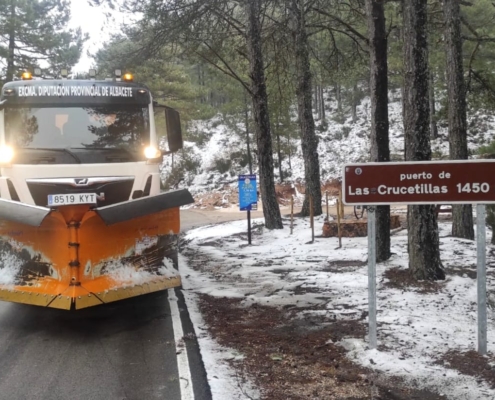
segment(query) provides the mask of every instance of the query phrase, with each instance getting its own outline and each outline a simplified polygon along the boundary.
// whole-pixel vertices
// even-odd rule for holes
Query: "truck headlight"
[[[160,157],[161,155],[161,151],[158,149],[152,146],[148,146],[150,147],[146,147],[144,151],[145,157],[148,159],[155,159]]]
[[[8,146],[0,146],[0,164],[8,164],[13,160],[14,156],[14,150],[12,147]]]

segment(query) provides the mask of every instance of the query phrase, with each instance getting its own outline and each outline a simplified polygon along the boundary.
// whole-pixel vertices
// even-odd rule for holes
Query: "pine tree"
[[[379,162],[390,161],[389,138],[388,99],[387,49],[387,37],[385,23],[384,7],[382,2],[375,0],[366,0],[366,7],[368,22],[370,57],[370,77],[371,113],[371,161]],[[379,206],[377,209],[376,232],[376,255],[377,261],[386,261],[390,256],[390,206]]]
[[[153,93],[154,99],[180,111],[182,121],[187,121],[198,116],[204,107],[200,106],[195,102],[201,95],[200,88],[192,82],[191,75],[187,71],[193,67],[187,62],[180,59],[167,47],[161,48],[155,55],[144,60],[131,57],[139,51],[139,45],[124,35],[118,35],[96,52],[95,57],[99,78],[111,77],[116,69],[132,72],[136,80],[147,85]]]
[[[283,227],[279,206],[276,198],[273,168],[272,139],[270,129],[270,124],[268,108],[268,98],[266,88],[262,50],[261,29],[261,0],[249,0],[246,5],[246,11],[248,20],[247,43],[250,64],[251,92],[255,125],[255,129],[259,158],[260,182],[260,188],[265,219],[265,226],[269,229],[282,229]]]
[[[70,2],[66,0],[0,0],[0,62],[2,66],[2,81],[12,81],[19,72],[38,66],[42,67],[48,75],[58,75],[62,67],[69,68],[75,65],[79,59],[85,38],[81,33],[80,29],[76,30],[68,30],[66,26],[70,18]]]
[[[320,168],[318,154],[318,140],[315,131],[315,126],[312,111],[312,81],[309,58],[309,48],[308,38],[306,30],[305,14],[306,2],[301,0],[292,0],[290,4],[289,9],[293,22],[294,47],[297,75],[297,99],[302,151],[304,160],[306,188],[306,193],[301,213],[304,217],[310,215],[310,198],[311,198],[314,215],[321,215],[322,211],[321,200],[322,202],[320,175]]]
[[[466,109],[466,96],[464,80],[461,31],[460,8],[459,0],[444,0],[445,32],[447,59],[447,80],[449,135],[450,155],[450,159],[468,159],[467,132]],[[474,236],[472,207],[470,204],[452,205],[452,236],[474,240]]]
[[[405,141],[405,157],[407,161],[422,161],[431,159],[430,133],[429,126],[428,80],[428,48],[426,27],[427,23],[426,0],[404,0],[404,68],[405,72],[404,91],[404,119]],[[435,213],[435,207],[431,205],[408,206],[408,233],[409,267],[414,277],[420,280],[430,280],[445,279],[445,274],[441,265],[439,246],[439,237],[437,221]]]

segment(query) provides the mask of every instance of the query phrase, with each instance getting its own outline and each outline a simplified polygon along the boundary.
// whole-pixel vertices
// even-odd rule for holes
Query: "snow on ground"
[[[208,328],[205,323],[198,308],[197,302],[197,293],[186,283],[189,279],[182,279],[183,285],[184,293],[190,318],[194,326],[196,335],[200,346],[202,358],[207,373],[208,381],[212,394],[213,400],[236,400],[247,399],[244,394],[248,393],[252,399],[259,398],[259,390],[250,382],[243,381],[241,386],[236,374],[229,366],[227,361],[234,360],[241,360],[243,356],[234,350],[220,346],[208,334]],[[187,260],[181,258],[179,262],[181,266],[181,270],[190,272],[194,270],[187,267]],[[243,391],[239,390],[242,387]]]
[[[349,113],[343,122],[335,117],[335,111],[330,111],[327,120],[328,127],[322,129],[322,121],[316,121],[316,130],[319,137],[318,155],[320,160],[321,176],[322,181],[341,178],[344,163],[363,162],[369,161],[370,148],[369,137],[371,127],[370,123],[371,110],[370,99],[366,96],[357,107],[357,118],[355,123]],[[391,91],[389,95],[389,140],[391,157],[392,161],[403,160],[404,146],[404,135],[402,113],[402,104],[398,93]],[[481,145],[488,145],[495,137],[495,116],[483,111],[468,114],[468,147],[473,153]],[[448,156],[447,124],[438,123],[439,138],[431,141],[433,159],[442,159]],[[302,156],[302,151],[298,140],[296,140],[297,151],[291,159],[292,180],[304,180],[304,162]],[[337,110],[336,102],[330,101],[328,105],[330,110]],[[284,169],[289,169],[288,159],[283,162]]]
[[[320,304],[325,296],[327,313],[343,320],[354,318],[367,310],[367,269],[361,265],[366,261],[366,238],[343,238],[343,248],[337,249],[337,239],[319,239],[310,245],[309,220],[298,220],[295,232],[291,237],[287,228],[283,231],[263,232],[262,221],[257,221],[261,235],[256,237],[253,246],[246,246],[246,222],[242,221],[197,229],[189,232],[185,239],[193,249],[201,244],[201,251],[216,261],[211,267],[210,275],[199,274],[187,266],[187,260],[181,259],[182,276],[189,307],[195,311],[192,316],[204,354],[207,371],[215,371],[209,377],[215,399],[245,399],[245,395],[236,391],[235,378],[222,360],[241,356],[227,349],[219,349],[208,334],[195,305],[197,293],[206,293],[210,295],[242,298],[245,304],[258,303],[275,306],[295,304],[302,308],[314,304]],[[438,293],[418,293],[413,290],[401,290],[386,286],[385,271],[393,267],[407,268],[406,231],[401,231],[393,237],[393,258],[377,266],[379,343],[385,345],[387,351],[367,350],[366,340],[347,339],[339,343],[347,349],[349,357],[361,364],[384,373],[402,377],[418,386],[436,390],[456,399],[480,399],[495,398],[495,392],[474,379],[433,363],[449,350],[476,349],[476,282],[467,275],[449,275]],[[232,118],[219,115],[207,121],[195,121],[188,126],[188,133],[192,133],[191,141],[186,141],[184,151],[175,155],[175,162],[187,157],[190,168],[180,186],[189,188],[192,194],[218,192],[223,196],[237,186],[237,174],[248,173],[247,167],[241,167],[236,154],[246,149],[243,123],[232,124]],[[327,122],[316,121],[316,130],[319,140],[318,152],[322,181],[339,179],[344,163],[369,161],[370,99],[365,97],[357,108],[357,120],[353,122],[348,109],[338,115],[335,101],[327,101]],[[476,251],[473,243],[448,237],[449,225],[441,224],[442,260],[446,268],[464,269],[476,264]],[[468,112],[468,146],[473,155],[479,146],[489,144],[495,137],[495,116],[483,111]],[[404,138],[400,93],[391,91],[389,95],[390,148],[392,161],[403,160]],[[304,182],[304,167],[297,130],[290,139],[296,150],[290,160],[284,159],[282,169],[291,171],[290,182]],[[433,159],[445,159],[448,154],[447,125],[439,120],[439,138],[431,141]],[[328,272],[325,267],[331,262],[347,260],[351,266],[339,273]],[[492,307],[489,313],[488,349],[495,348],[495,331]],[[161,177],[166,178],[171,171],[171,157],[165,157]],[[320,293],[295,294],[298,287],[318,288]],[[219,269],[230,276],[230,280],[217,279],[215,274]],[[488,276],[488,287],[495,298],[493,276]],[[229,159],[233,164],[222,171],[218,170]],[[489,265],[495,262],[492,253],[487,259]],[[254,399],[256,390],[251,388]],[[316,227],[324,222],[319,220]]]
[[[289,304],[303,308],[312,304],[326,304],[325,316],[331,316],[339,320],[358,319],[367,309],[367,238],[343,238],[341,249],[336,238],[317,238],[313,244],[308,219],[297,219],[293,235],[288,228],[288,221],[284,219],[285,229],[271,231],[263,229],[262,220],[255,220],[253,246],[247,246],[246,221],[239,221],[192,230],[184,238],[187,248],[199,250],[211,260],[206,267],[207,273],[199,273],[187,266],[187,260],[183,257],[180,262],[186,298],[195,326],[215,400],[242,399],[248,398],[237,389],[234,373],[226,367],[226,359],[242,356],[226,349],[220,349],[209,335],[198,311],[196,296],[201,293],[213,296],[242,298],[245,306],[255,303],[277,307]],[[349,358],[380,373],[404,378],[410,385],[444,394],[450,399],[495,399],[495,391],[485,383],[436,363],[449,350],[477,350],[477,329],[476,280],[467,276],[476,264],[476,243],[449,237],[450,223],[439,223],[442,261],[448,273],[445,281],[440,283],[438,292],[420,292],[414,288],[398,289],[388,285],[385,271],[393,267],[407,269],[407,232],[403,229],[392,236],[392,259],[377,265],[378,329],[378,341],[381,351],[368,349],[367,338],[347,338],[338,343],[346,349]],[[492,269],[495,265],[494,247],[487,244],[487,288],[491,299],[495,293],[495,278]],[[495,347],[495,325],[493,307],[488,308],[488,352],[493,355]],[[349,261],[337,272],[330,272],[328,266],[344,260]],[[323,225],[323,216],[315,222],[316,228]],[[305,291],[295,291],[296,287],[318,289]],[[251,398],[256,398],[256,390],[251,388]],[[218,280],[219,270],[224,278]],[[306,314],[314,311],[303,310]]]

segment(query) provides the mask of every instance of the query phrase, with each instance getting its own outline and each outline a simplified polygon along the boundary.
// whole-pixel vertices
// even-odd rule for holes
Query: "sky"
[[[86,0],[71,0],[71,16],[70,27],[75,28],[80,27],[84,33],[89,33],[89,39],[86,43],[80,60],[73,71],[81,72],[88,71],[91,67],[93,63],[93,59],[87,54],[89,50],[92,54],[101,47],[104,41],[109,40],[111,33],[118,32],[119,21],[123,19],[123,15],[117,11],[113,11],[113,21],[108,19],[105,14],[105,9],[102,7],[91,7]]]

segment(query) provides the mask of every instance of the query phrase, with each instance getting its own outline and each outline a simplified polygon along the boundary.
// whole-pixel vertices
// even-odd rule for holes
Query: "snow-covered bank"
[[[359,321],[367,310],[367,238],[343,238],[341,249],[336,238],[318,238],[312,244],[308,219],[297,219],[293,236],[288,229],[272,231],[264,230],[261,220],[256,220],[255,235],[252,247],[247,245],[245,220],[197,229],[189,232],[184,239],[188,249],[207,259],[200,272],[183,263],[181,272],[188,305],[196,311],[193,317],[207,367],[209,382],[215,386],[216,399],[242,399],[247,398],[241,391],[235,391],[235,373],[225,366],[225,359],[243,356],[224,349],[218,349],[198,315],[196,301],[198,294],[241,299],[244,307],[256,304],[275,307],[292,306],[300,309],[301,317],[310,314],[323,325],[329,321]],[[449,237],[450,223],[442,222],[440,228],[442,261],[447,273],[447,279],[434,285],[431,291],[409,285],[397,285],[389,271],[401,272],[407,268],[407,233],[404,229],[392,237],[392,259],[378,265],[377,273],[378,291],[378,334],[379,350],[368,350],[366,338],[345,338],[336,343],[347,350],[347,356],[357,363],[372,369],[379,375],[400,377],[409,385],[434,391],[451,399],[495,399],[495,389],[480,377],[464,375],[442,359],[450,351],[476,350],[476,281],[473,276],[476,263],[476,247],[474,242]],[[488,364],[495,367],[495,324],[493,310],[488,308]],[[487,265],[488,269],[487,286],[490,298],[495,295],[495,249],[488,244]],[[321,227],[324,219],[318,218],[316,226]],[[225,394],[225,387],[231,388],[230,397]]]
[[[188,135],[196,140],[184,142],[185,150],[175,155],[175,166],[183,158],[187,158],[185,177],[179,184],[189,189],[193,194],[222,189],[227,186],[237,185],[237,175],[248,173],[246,154],[245,131],[243,123],[232,123],[232,116],[224,116],[220,114],[209,120],[188,123]],[[337,104],[333,101],[327,101],[327,121],[316,121],[316,131],[319,139],[318,152],[322,182],[341,178],[342,167],[346,163],[369,161],[370,101],[366,96],[357,107],[357,120],[353,122],[349,112],[345,115],[336,113]],[[495,115],[481,110],[468,113],[468,148],[474,154],[481,145],[486,145],[495,139]],[[389,95],[389,118],[390,124],[389,135],[391,158],[396,161],[403,159],[404,141],[402,106],[398,93],[391,91]],[[289,140],[295,151],[289,157],[285,156],[282,163],[282,168],[285,173],[290,173],[288,181],[293,182],[304,181],[304,165],[298,132],[296,128]],[[448,148],[447,125],[440,121],[438,125],[439,137],[431,141],[433,159],[448,159]],[[162,179],[166,179],[171,172],[172,158],[167,155],[162,166]],[[277,178],[279,173],[276,166],[274,172]],[[277,156],[274,146],[274,158],[277,163]],[[258,170],[254,164],[254,174]],[[252,136],[252,145],[256,142]],[[294,113],[293,120],[298,117]]]

